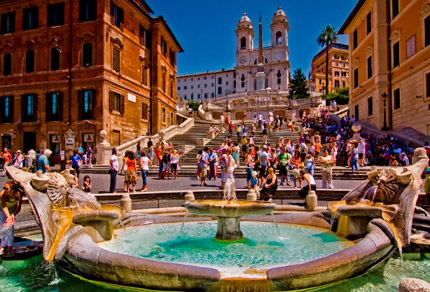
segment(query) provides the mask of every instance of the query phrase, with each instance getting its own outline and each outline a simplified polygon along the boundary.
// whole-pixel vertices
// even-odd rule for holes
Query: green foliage
[[[328,103],[331,101],[336,100],[337,104],[342,105],[348,104],[349,102],[349,87],[344,87],[340,88],[335,92],[327,94],[322,96],[327,102]]]
[[[302,68],[299,68],[294,71],[293,79],[292,77],[291,84],[291,90],[290,95],[292,99],[301,99],[308,98],[310,95],[308,89],[307,82],[306,78],[301,69]]]
[[[319,36],[318,35],[317,41],[320,46],[329,46],[330,44],[338,42],[337,41],[337,31],[330,25],[329,25],[325,27]]]
[[[200,107],[201,103],[196,101],[190,101],[186,104],[188,104],[188,106],[192,108],[195,112],[198,111],[199,107]]]

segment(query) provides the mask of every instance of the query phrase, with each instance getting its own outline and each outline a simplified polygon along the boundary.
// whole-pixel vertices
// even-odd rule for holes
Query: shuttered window
[[[110,91],[109,96],[109,108],[110,112],[113,112],[118,113],[121,115],[123,115],[125,110],[125,98],[124,96],[112,91]]]
[[[113,70],[119,73],[120,71],[120,50],[118,48],[114,47],[113,50]]]
[[[34,51],[32,50],[28,51],[26,51],[25,66],[25,72],[28,73],[34,72]]]
[[[4,97],[0,97],[0,123],[13,123],[14,111],[14,97],[12,96],[6,96]]]
[[[149,112],[149,108],[148,104],[144,103],[142,103],[142,119],[144,120],[148,120]]]
[[[32,122],[37,120],[37,95],[33,94],[27,94],[21,96],[21,121],[24,122]]]

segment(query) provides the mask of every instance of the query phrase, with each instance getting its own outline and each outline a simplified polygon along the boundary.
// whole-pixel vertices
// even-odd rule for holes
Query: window
[[[82,57],[83,63],[83,67],[88,67],[92,66],[92,43],[85,43],[87,44],[83,44],[83,59]]]
[[[213,98],[214,97],[214,93],[211,93],[211,97]]]
[[[173,67],[175,64],[175,54],[172,50],[168,51],[170,52],[169,57],[170,55],[170,63]]]
[[[12,96],[6,96],[4,97],[0,97],[0,123],[13,123],[14,109],[13,111],[14,105],[14,97]]]
[[[372,15],[370,11],[367,15],[367,20],[366,25],[367,23],[366,27],[367,33],[368,34],[371,32],[372,28]]]
[[[11,69],[12,64],[11,59],[12,59],[11,54],[4,54],[3,57],[3,75],[6,76],[11,75],[12,67]]]
[[[28,73],[34,72],[34,51],[32,50],[28,51],[26,51],[25,66],[25,72]]]
[[[195,99],[194,98],[194,96],[192,92],[191,94],[191,100]]]
[[[170,95],[173,99],[174,95],[174,80],[173,76],[170,80]]]
[[[367,78],[369,79],[371,78],[373,74],[372,61],[372,56],[369,56],[367,59]]]
[[[200,93],[199,95],[198,93],[197,98],[200,99],[201,97]]]
[[[207,88],[207,84],[204,84],[204,87]]]
[[[340,75],[339,71],[335,71],[334,73],[336,73],[333,75],[338,76]]]
[[[426,76],[426,97],[430,97],[430,73],[427,73]]]
[[[124,18],[124,14],[122,9],[113,3],[113,1],[111,1],[111,23],[115,26],[122,30],[123,28]]]
[[[46,120],[49,121],[62,121],[63,117],[62,109],[63,107],[63,96],[62,92],[54,92],[52,93],[47,93],[46,96]]]
[[[276,34],[276,45],[281,45],[283,40],[282,39],[282,32],[278,31]]]
[[[425,18],[424,22],[425,28],[424,26],[425,34],[425,46],[429,46],[430,44],[430,15]]]
[[[359,104],[355,105],[355,117],[356,121],[359,121],[359,105],[357,105]]]
[[[80,90],[82,91],[78,91],[78,104],[79,116],[79,120],[89,120],[94,119],[94,113],[96,97],[96,91],[94,90]]]
[[[347,72],[345,71],[344,71],[341,73],[342,77],[346,77],[347,76]]]
[[[180,91],[181,89],[180,85],[179,87],[178,85],[177,90]]]
[[[191,89],[195,88],[193,87],[195,86],[191,85]]]
[[[236,88],[236,80],[234,80],[233,83],[233,87]]]
[[[393,45],[393,68],[395,68],[399,66],[400,64],[400,56],[399,41]]]
[[[24,122],[32,122],[37,120],[36,105],[37,100],[37,96],[34,94],[28,94],[26,95],[22,95],[21,100],[21,121]]]
[[[148,67],[144,66],[142,66],[142,83],[144,86],[148,86]]]
[[[398,88],[394,90],[394,109],[399,109],[400,107],[400,88]]]
[[[187,86],[184,86],[184,90],[187,90]]]
[[[200,88],[200,84],[198,84],[198,88]]]
[[[142,119],[144,120],[148,120],[149,112],[149,108],[148,104],[144,103],[142,103]]]
[[[125,101],[123,96],[118,93],[110,91],[109,102],[109,106],[110,112],[116,112],[121,114],[121,116],[124,112]]]
[[[218,84],[222,84],[222,77],[219,77],[218,80]]]
[[[240,41],[240,49],[242,50],[246,50],[246,38],[244,37],[242,37]]]
[[[368,116],[372,116],[373,114],[373,99],[374,98],[370,97],[368,99]]]
[[[358,86],[358,68],[354,69],[354,88],[357,88]]]
[[[166,69],[165,70],[161,70],[163,71],[162,74],[162,90],[165,94],[166,92]]]
[[[219,95],[222,94],[222,87],[218,87],[218,93]]]
[[[140,45],[142,45],[146,47],[146,48],[150,50],[151,48],[151,36],[150,31],[146,30],[141,24],[139,27],[139,41]]]
[[[392,19],[394,19],[399,13],[399,0],[392,0]]]
[[[34,29],[38,27],[38,7],[36,6],[37,7],[28,8],[24,8],[23,11],[23,23],[22,28],[23,30],[27,30]]]
[[[60,49],[56,47],[52,48],[51,49],[51,70],[54,71],[59,70],[60,68]]]
[[[80,0],[79,3],[79,21],[81,22],[95,20],[97,17],[97,0]]]
[[[170,125],[173,125],[174,121],[174,116],[172,112],[170,114]]]
[[[165,40],[161,37],[161,44],[160,42],[161,50],[161,54],[166,57],[167,51],[167,44]]]
[[[114,47],[113,50],[113,70],[119,73],[120,71],[120,50],[118,48]]]
[[[355,29],[353,33],[353,48],[356,49],[358,44],[358,38],[357,29]]]
[[[15,12],[11,12],[7,13],[3,13],[1,16],[1,34],[4,34],[13,33],[15,29]]]
[[[162,117],[162,123],[165,124],[166,122],[166,110],[163,106],[162,109],[162,114],[161,119]]]
[[[49,27],[61,25],[65,24],[64,23],[64,2],[60,2],[62,3],[48,4],[47,9],[47,23]]]
[[[340,83],[339,80],[335,80],[335,88],[339,88],[340,87]]]

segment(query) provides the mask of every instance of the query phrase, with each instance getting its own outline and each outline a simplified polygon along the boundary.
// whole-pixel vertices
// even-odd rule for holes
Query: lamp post
[[[381,130],[383,131],[387,131],[389,130],[387,126],[386,115],[386,103],[388,95],[384,92],[382,95],[383,102],[384,116],[384,122],[383,126]]]

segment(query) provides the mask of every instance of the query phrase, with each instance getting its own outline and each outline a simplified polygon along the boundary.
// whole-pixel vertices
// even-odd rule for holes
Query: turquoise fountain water
[[[217,222],[193,222],[185,224],[182,235],[180,231],[182,223],[158,224],[116,230],[114,240],[98,243],[102,248],[112,251],[158,261],[177,263],[216,268],[222,273],[225,278],[236,277],[247,278],[245,277],[259,278],[259,272],[272,267],[306,262],[332,254],[353,245],[353,242],[336,237],[333,233],[322,229],[285,224],[279,224],[279,236],[278,231],[273,223],[255,222],[241,222],[241,228],[245,239],[231,242],[218,240],[214,238],[217,228]],[[261,277],[266,277],[265,273],[261,273]]]

